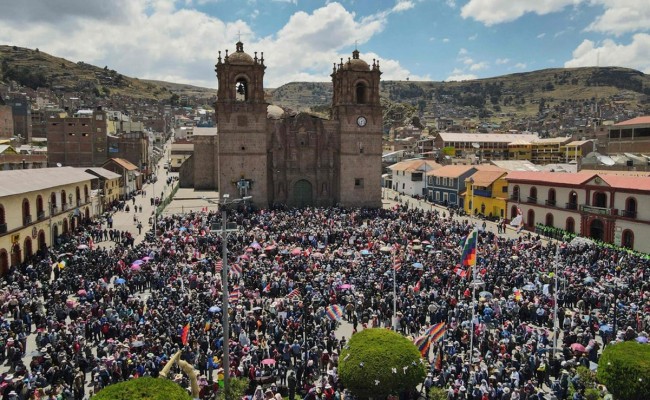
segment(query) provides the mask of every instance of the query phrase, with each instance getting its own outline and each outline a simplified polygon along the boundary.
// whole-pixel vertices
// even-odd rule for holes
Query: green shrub
[[[186,390],[171,380],[161,378],[141,377],[143,378],[134,379],[110,385],[99,391],[93,398],[93,400],[191,400],[191,397]]]
[[[435,387],[431,387],[429,391],[429,400],[447,400],[447,390],[446,390],[442,388]]]
[[[616,399],[637,400],[646,399],[649,392],[650,394],[650,345],[644,344],[640,344],[633,341],[606,346],[599,361],[597,376],[598,381],[606,386],[609,391]]]
[[[248,387],[249,381],[247,378],[231,378],[229,381],[229,391],[228,396],[224,396],[225,392],[222,390],[218,393],[217,398],[218,400],[229,399],[241,399],[244,395]]]
[[[585,396],[586,400],[600,400],[603,398],[602,397],[599,390],[595,388],[589,388],[585,390]]]
[[[402,391],[415,389],[425,379],[425,367],[421,356],[416,346],[406,338],[392,331],[384,329],[366,329],[352,336],[347,347],[341,352],[339,364],[339,376],[344,386],[359,398],[384,398],[391,394],[397,394]]]

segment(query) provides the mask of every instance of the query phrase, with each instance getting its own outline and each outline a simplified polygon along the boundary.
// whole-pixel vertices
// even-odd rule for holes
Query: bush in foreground
[[[414,390],[425,379],[425,367],[422,362],[422,358],[416,346],[406,338],[392,331],[384,329],[367,329],[353,335],[348,344],[341,352],[339,364],[339,376],[344,386],[359,398],[384,398],[391,394],[397,394],[404,391]]]
[[[647,399],[650,392],[650,345],[646,344],[640,344],[634,341],[630,341],[607,346],[604,350],[598,364],[597,380],[606,386],[610,393],[617,399],[636,400]]]
[[[143,378],[134,379],[107,386],[96,394],[92,400],[191,400],[191,397],[186,390],[171,380],[161,378],[141,377]]]

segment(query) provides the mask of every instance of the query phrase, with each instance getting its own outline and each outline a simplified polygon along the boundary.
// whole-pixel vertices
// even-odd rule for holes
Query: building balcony
[[[537,198],[535,197],[527,197],[527,203],[537,204]]]
[[[555,207],[556,205],[556,201],[554,200],[546,200],[545,203],[547,206]]]
[[[51,215],[54,215],[58,213],[59,211],[57,206],[52,206],[51,209]]]
[[[45,212],[43,211],[38,211],[37,215],[37,219],[40,220],[46,219],[45,218]]]
[[[62,209],[64,211],[66,211],[70,209],[71,207],[71,205],[67,203],[64,203]]]
[[[569,210],[576,210],[578,209],[577,204],[578,203],[565,203],[565,208]]]
[[[583,212],[592,214],[605,215],[616,215],[617,213],[617,209],[613,208],[598,207],[586,205],[580,205],[580,211]]]
[[[638,213],[634,210],[621,210],[620,212],[620,216],[628,218],[636,218],[637,214]]]
[[[475,196],[479,196],[487,198],[491,198],[492,196],[492,191],[488,190],[474,189],[473,193]]]
[[[520,196],[518,195],[512,195],[509,197],[509,201],[519,202],[520,200]]]
[[[0,224],[0,234],[2,234],[6,233],[8,229],[7,230],[7,225],[5,222],[4,224]]]
[[[23,218],[23,225],[28,225],[32,223],[32,216],[30,215],[25,215]]]

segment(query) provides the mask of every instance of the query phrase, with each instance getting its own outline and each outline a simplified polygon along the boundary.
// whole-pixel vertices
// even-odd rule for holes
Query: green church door
[[[309,181],[305,180],[300,180],[295,183],[293,187],[292,206],[299,207],[304,207],[311,206],[313,203],[312,185]]]

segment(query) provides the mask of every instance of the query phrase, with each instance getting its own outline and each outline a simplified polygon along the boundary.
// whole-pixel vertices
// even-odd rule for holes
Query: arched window
[[[6,249],[0,249],[0,276],[5,276],[9,269],[9,258]]]
[[[552,213],[547,213],[546,215],[545,224],[546,226],[553,227],[554,222],[554,218]]]
[[[528,216],[527,221],[525,221],[529,227],[534,227],[535,225],[535,214],[534,210],[530,209],[527,214]]]
[[[593,201],[592,205],[596,207],[605,208],[607,208],[607,194],[603,192],[595,192],[593,195]]]
[[[57,208],[56,210],[57,204],[56,199],[56,195],[53,191],[50,196],[50,207],[51,207],[49,211],[50,211],[51,215],[57,213]]]
[[[528,201],[534,203],[538,202],[537,201],[537,188],[535,187],[531,187],[530,189]]]
[[[27,225],[27,224],[31,223],[30,203],[28,199],[24,198],[23,201],[22,205],[22,209],[23,225]]]
[[[511,207],[510,218],[511,220],[515,218],[517,215],[517,206],[513,205]]]
[[[556,193],[555,189],[549,189],[548,193],[548,197],[547,202],[546,202],[548,206],[556,206]]]
[[[87,203],[89,202],[89,193],[88,186],[86,185],[84,185],[84,202]]]
[[[634,247],[634,234],[631,230],[627,229],[623,231],[622,235],[622,239],[621,246],[626,248],[633,249]]]
[[[45,214],[44,209],[43,199],[41,195],[38,195],[36,200],[37,218],[39,219],[43,219],[45,218]]]
[[[33,256],[33,252],[32,243],[31,237],[27,236],[24,241],[23,253],[24,253],[25,260],[32,257]]]
[[[81,197],[80,188],[77,186],[75,190],[76,204],[78,206],[80,205],[81,201]]]
[[[575,222],[573,218],[572,217],[568,217],[566,221],[566,226],[565,230],[570,233],[575,233]]]
[[[61,206],[62,204],[61,210],[63,211],[67,209],[67,197],[66,192],[65,190],[61,190]]]
[[[569,194],[568,202],[566,205],[566,207],[567,209],[576,210],[577,208],[578,197],[576,192],[575,191],[571,191]]]
[[[631,197],[627,199],[626,198],[625,208],[625,212],[624,210],[623,216],[631,218],[636,218],[637,208],[637,202],[635,198]]]
[[[248,101],[249,91],[249,86],[248,81],[245,77],[241,77],[236,80],[235,87],[235,100],[238,101]]]
[[[356,103],[359,104],[364,104],[368,103],[368,92],[366,84],[362,82],[360,82],[356,84]]]
[[[5,210],[3,206],[1,204],[0,207],[0,234],[6,232],[6,221]],[[3,231],[3,226],[4,228],[4,232]]]
[[[516,185],[513,187],[513,191],[512,195],[511,200],[516,201],[520,201],[520,189],[518,185]]]

